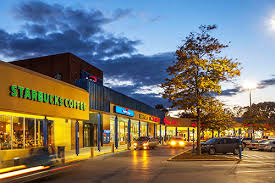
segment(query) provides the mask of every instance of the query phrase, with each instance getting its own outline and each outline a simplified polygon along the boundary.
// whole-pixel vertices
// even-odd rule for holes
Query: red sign
[[[93,76],[89,76],[90,80],[91,80],[96,83],[97,82],[97,78]]]
[[[174,120],[172,121],[168,121],[165,117],[164,119],[164,123],[170,125],[178,125],[178,122]]]
[[[153,121],[158,122],[160,122],[160,118],[154,117],[153,116]]]

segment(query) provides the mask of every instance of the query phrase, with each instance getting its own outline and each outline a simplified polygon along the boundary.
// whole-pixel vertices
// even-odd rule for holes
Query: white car
[[[263,141],[258,144],[258,148],[257,149],[261,151],[264,151],[266,145],[267,146],[270,142],[270,140],[265,140]]]
[[[268,151],[275,152],[275,140],[269,140],[267,144],[265,144],[264,149],[266,151]]]

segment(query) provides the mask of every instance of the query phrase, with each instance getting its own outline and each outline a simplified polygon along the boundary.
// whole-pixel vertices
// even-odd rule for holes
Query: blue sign
[[[115,113],[123,114],[129,116],[133,117],[134,115],[134,111],[121,107],[117,106],[116,106],[114,108]]]
[[[111,130],[104,130],[103,133],[111,133]]]

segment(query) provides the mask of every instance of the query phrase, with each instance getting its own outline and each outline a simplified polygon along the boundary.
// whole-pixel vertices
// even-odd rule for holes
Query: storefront
[[[179,136],[183,138],[184,140],[189,141],[193,141],[193,139],[196,140],[197,136],[197,129],[194,124],[191,118],[175,118],[168,116],[164,119],[164,125],[166,137],[168,140],[174,136]],[[160,130],[163,131],[163,130],[164,129]]]
[[[54,147],[61,146],[65,146],[65,150],[75,149],[77,147],[83,147],[83,120],[89,119],[89,96],[86,91],[74,86],[26,69],[4,62],[0,62],[0,75],[1,81],[0,94],[1,98],[0,103],[0,162],[15,157],[20,157],[28,154],[30,148],[42,146],[50,146]]]
[[[154,125],[155,127],[160,124],[160,119],[154,116],[139,112],[139,111],[134,110],[130,109],[120,106],[114,104],[110,104],[110,115],[108,114],[103,114],[103,116],[110,116],[109,118],[109,122],[107,121],[103,121],[103,130],[109,130],[110,132],[110,144],[114,143],[116,146],[120,145],[124,145],[137,139],[141,136],[156,136],[154,135],[154,131],[156,133],[156,129],[154,130]],[[117,140],[117,145],[116,142],[116,138]]]

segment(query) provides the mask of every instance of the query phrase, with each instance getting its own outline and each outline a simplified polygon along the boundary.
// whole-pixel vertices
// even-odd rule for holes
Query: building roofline
[[[8,66],[21,71],[41,77],[45,79],[52,80],[50,81],[56,82],[61,84],[66,85],[73,88],[83,91],[87,92],[87,91],[81,88],[71,84],[64,82],[60,80],[55,79],[51,77],[44,75],[29,69],[26,69],[26,68],[15,65],[8,62],[2,61],[0,61],[0,66],[3,65],[8,65]]]

